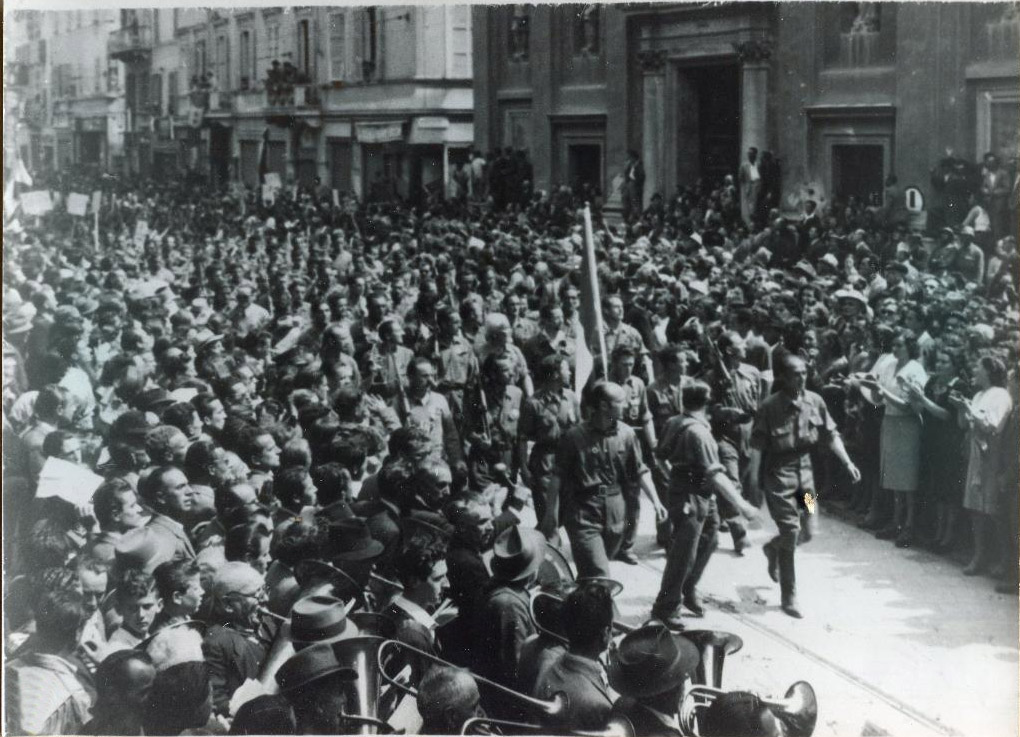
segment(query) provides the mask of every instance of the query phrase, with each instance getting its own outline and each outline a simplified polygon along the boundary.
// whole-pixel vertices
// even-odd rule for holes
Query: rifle
[[[718,368],[723,380],[726,384],[726,404],[729,406],[736,406],[735,388],[732,375],[726,365],[725,358],[722,354],[717,344],[711,337],[707,329],[704,334],[705,340]]]

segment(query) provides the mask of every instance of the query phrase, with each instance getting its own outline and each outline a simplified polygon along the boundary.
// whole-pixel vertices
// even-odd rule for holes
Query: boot
[[[789,616],[799,619],[804,618],[798,606],[796,594],[796,583],[794,557],[795,550],[785,548],[778,551],[778,557],[781,591],[781,609]]]
[[[780,578],[779,571],[778,552],[775,546],[775,540],[771,540],[762,547],[763,551],[767,558],[767,571],[770,578],[775,582],[779,582]]]

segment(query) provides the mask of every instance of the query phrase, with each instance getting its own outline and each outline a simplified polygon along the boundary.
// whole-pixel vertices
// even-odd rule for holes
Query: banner
[[[50,194],[48,190],[37,190],[23,193],[20,198],[21,208],[26,215],[33,216],[38,216],[43,215],[49,212],[53,209],[53,203]]]
[[[68,196],[67,205],[67,213],[73,216],[85,217],[89,203],[89,199],[87,195],[78,193],[72,193]]]
[[[580,294],[580,319],[583,331],[576,341],[575,358],[575,389],[579,397],[594,369],[594,360],[589,346],[595,346],[600,359],[604,376],[608,376],[608,368],[602,318],[600,292],[595,254],[590,208],[587,204],[583,212],[584,220],[585,249],[582,259],[582,274]]]
[[[100,211],[102,202],[102,191],[97,190],[92,193],[91,206],[93,213],[97,213]]]

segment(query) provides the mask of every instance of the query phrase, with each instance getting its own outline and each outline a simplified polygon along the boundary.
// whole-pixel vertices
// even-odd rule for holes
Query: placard
[[[265,181],[264,186],[272,187],[274,189],[282,189],[282,181],[279,173],[274,172],[270,172],[265,175]]]
[[[41,468],[36,498],[57,497],[69,502],[77,507],[83,507],[91,503],[93,494],[103,482],[103,478],[84,467],[56,457],[49,457]]]
[[[37,190],[23,193],[20,198],[20,203],[23,211],[26,215],[33,216],[38,216],[43,215],[51,211],[54,205],[49,190]]]
[[[72,193],[68,196],[67,205],[67,211],[69,215],[84,217],[86,213],[89,203],[89,199],[87,195],[78,193]]]
[[[332,203],[335,208],[340,206],[339,198],[339,194],[337,189],[332,189]]]
[[[137,240],[139,237],[143,238],[148,234],[149,230],[148,224],[146,220],[137,220],[134,235]]]
[[[101,207],[102,199],[102,192],[98,190],[92,193],[91,208],[94,213],[98,213]]]

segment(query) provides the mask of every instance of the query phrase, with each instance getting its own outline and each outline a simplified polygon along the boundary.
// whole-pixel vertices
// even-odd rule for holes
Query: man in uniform
[[[688,355],[686,350],[677,344],[669,344],[660,350],[658,357],[661,370],[659,375],[647,388],[647,400],[656,438],[662,438],[667,421],[683,413],[682,389],[688,383],[687,374]],[[653,469],[653,478],[661,500],[668,505],[668,475],[664,473],[660,464],[656,463]],[[668,548],[671,535],[671,525],[668,518],[657,525],[656,540],[661,547]]]
[[[438,452],[451,466],[462,459],[463,453],[459,436],[449,405],[444,397],[433,390],[436,374],[435,368],[429,358],[415,357],[407,365],[408,388],[406,396],[407,402],[407,426],[421,430],[430,438],[433,452]]]
[[[609,559],[616,557],[622,542],[625,523],[624,490],[639,485],[654,506],[657,520],[665,519],[666,509],[657,498],[651,474],[643,460],[639,444],[633,430],[621,421],[625,407],[626,393],[619,385],[604,381],[593,388],[590,398],[593,405],[591,418],[567,431],[560,442],[557,457],[561,486],[561,519],[569,537],[579,577],[609,577]]]
[[[639,440],[643,457],[650,459],[654,459],[653,450],[657,444],[652,414],[649,409],[645,384],[641,379],[633,375],[636,356],[632,348],[627,345],[617,345],[612,354],[610,372],[610,379],[620,385],[626,394],[623,422],[635,430]],[[636,489],[630,489],[630,493],[625,494],[626,512],[624,539],[616,559],[631,565],[636,565],[638,561],[633,551],[640,514],[640,498]]]
[[[436,309],[437,332],[434,362],[437,370],[437,390],[446,397],[458,426],[462,423],[463,419],[465,389],[477,379],[479,372],[479,363],[471,345],[464,337],[461,328],[461,317],[457,309],[447,305],[442,305]]]
[[[755,418],[751,439],[752,451],[748,476],[754,481],[761,480],[769,510],[779,529],[779,534],[764,546],[770,577],[781,584],[782,610],[793,618],[802,618],[797,601],[794,557],[800,530],[800,507],[812,512],[816,493],[810,455],[813,446],[824,441],[845,467],[853,482],[860,482],[861,473],[849,457],[823,398],[805,389],[807,369],[803,359],[785,352],[776,364],[778,391],[764,400]]]
[[[481,489],[499,477],[495,467],[502,463],[511,473],[511,478],[515,480],[518,461],[517,449],[518,430],[523,392],[512,384],[513,364],[510,355],[490,354],[482,364],[481,384],[471,393],[471,399],[465,407],[463,430],[470,447],[468,463],[472,477]]]
[[[673,532],[659,593],[652,610],[652,616],[662,621],[672,629],[684,629],[679,612],[681,602],[697,616],[703,616],[703,609],[697,596],[696,587],[717,544],[718,514],[716,503],[716,493],[726,499],[741,514],[750,519],[757,517],[757,510],[741,498],[738,486],[728,477],[719,457],[719,449],[707,417],[707,407],[711,393],[709,386],[699,380],[686,385],[683,392],[684,414],[669,421],[657,455],[668,465],[670,473],[670,510]]]
[[[642,362],[648,379],[654,380],[654,372],[649,355],[641,335],[637,329],[623,321],[624,313],[624,306],[621,297],[617,295],[611,295],[604,300],[604,341],[606,350],[611,357],[618,346],[625,345],[631,348]]]
[[[532,490],[539,530],[551,541],[559,540],[559,481],[555,464],[557,443],[564,433],[580,421],[580,408],[578,399],[569,387],[571,379],[568,360],[560,354],[554,352],[542,359],[535,372],[540,386],[533,396],[524,400],[519,424],[518,453],[522,482]],[[527,457],[527,443],[534,442],[531,452]]]
[[[710,386],[718,403],[712,413],[720,455],[732,478],[738,482],[738,489],[751,489],[746,476],[750,455],[750,441],[753,418],[761,399],[762,377],[758,370],[744,361],[745,348],[743,339],[736,332],[724,332],[717,340],[718,353],[716,366],[712,372]],[[748,545],[747,533],[736,511],[723,496],[718,502],[720,519],[728,524],[735,551],[740,556]],[[751,502],[760,504],[760,499]]]

